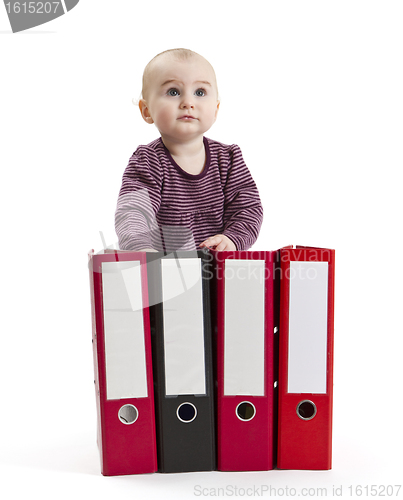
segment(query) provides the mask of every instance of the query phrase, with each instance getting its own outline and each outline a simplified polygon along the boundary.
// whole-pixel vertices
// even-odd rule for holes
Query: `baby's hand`
[[[221,234],[220,234],[210,237],[200,244],[200,247],[204,247],[213,248],[218,251],[235,251],[236,247],[234,243],[226,236]]]

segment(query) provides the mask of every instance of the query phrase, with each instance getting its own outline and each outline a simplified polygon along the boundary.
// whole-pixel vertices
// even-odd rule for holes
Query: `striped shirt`
[[[258,237],[263,217],[263,210],[257,188],[243,159],[240,148],[236,145],[226,145],[204,137],[206,159],[204,168],[200,174],[194,175],[185,172],[174,160],[160,138],[147,145],[139,146],[132,156],[124,173],[115,216],[115,228],[118,236],[120,250],[141,250],[147,248],[170,251],[177,250],[195,250],[206,239],[217,234],[223,234],[233,241],[238,250],[245,250],[251,247]]]

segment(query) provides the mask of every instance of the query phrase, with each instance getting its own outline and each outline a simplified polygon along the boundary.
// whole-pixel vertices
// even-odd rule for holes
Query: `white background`
[[[83,0],[65,16],[28,31],[12,34],[4,8],[0,6],[1,258],[1,331],[0,492],[4,498],[29,498],[38,492],[43,499],[100,498],[195,498],[195,492],[219,494],[218,488],[251,488],[269,484],[285,497],[284,488],[325,488],[342,487],[345,498],[349,496],[348,485],[391,485],[402,483],[402,222],[401,182],[403,115],[403,3],[399,1],[216,1],[188,2]],[[143,67],[158,51],[183,46],[203,54],[216,68],[222,105],[216,125],[205,135],[225,143],[238,143],[261,192],[266,219],[255,249],[273,250],[289,243],[336,248],[336,292],[333,469],[327,472],[275,471],[256,473],[204,473],[110,477],[101,476],[97,449],[87,250],[103,248],[98,232],[102,230],[109,245],[115,242],[114,211],[123,171],[135,147],[157,138],[157,129],[144,123],[130,99],[139,97]]]

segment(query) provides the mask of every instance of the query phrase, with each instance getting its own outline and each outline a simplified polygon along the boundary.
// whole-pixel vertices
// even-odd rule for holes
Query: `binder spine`
[[[91,277],[95,326],[94,359],[98,415],[98,440],[101,462],[101,471],[103,475],[117,475],[155,472],[157,466],[151,358],[151,343],[150,339],[147,291],[147,280],[145,270],[145,257],[140,254],[121,254],[117,252],[92,256],[91,261]],[[119,304],[122,299],[119,293],[109,292],[109,296],[117,303],[107,309],[104,295],[107,291],[103,282],[103,266],[112,266],[108,272],[115,271],[114,265],[118,265],[116,274],[124,278],[119,266],[131,266],[135,263],[138,272],[130,275],[125,286],[140,289],[137,299],[142,300],[142,306],[127,308],[127,296],[125,304]],[[134,358],[141,361],[141,365],[134,373],[132,367]],[[128,342],[128,354],[124,352],[125,342]],[[139,353],[135,353],[135,347],[139,347]]]
[[[217,294],[216,307],[217,329],[217,427],[218,439],[218,469],[225,471],[250,470],[267,470],[274,467],[274,447],[275,443],[274,412],[275,401],[274,380],[274,270],[274,252],[217,252],[215,256],[216,260],[216,286]],[[237,344],[242,345],[241,349],[236,348]],[[249,325],[243,323],[247,320]]]
[[[181,472],[215,470],[214,396],[212,362],[209,280],[210,274],[207,253],[203,251],[168,254],[148,254],[151,328],[152,332],[157,430],[158,470],[162,472]],[[181,348],[186,356],[194,357],[196,367],[203,365],[204,375],[191,378],[186,374],[189,367],[186,359],[181,358]],[[186,310],[186,296],[193,293],[191,302],[187,306],[194,309],[195,325],[191,324]],[[200,263],[198,281],[201,282],[201,290],[194,280],[195,259]],[[187,338],[190,334],[199,348],[192,348],[188,351]],[[174,289],[176,285],[185,287],[178,295]],[[202,333],[198,328],[201,313],[202,315]],[[198,300],[198,289],[203,301]],[[187,334],[181,338],[181,332]],[[204,356],[202,363],[200,355]]]
[[[331,468],[332,444],[333,367],[334,317],[334,250],[301,247],[294,249],[282,249],[281,254],[281,293],[280,340],[279,362],[280,366],[279,395],[278,467],[282,469],[326,470]],[[303,309],[297,309],[302,303]]]

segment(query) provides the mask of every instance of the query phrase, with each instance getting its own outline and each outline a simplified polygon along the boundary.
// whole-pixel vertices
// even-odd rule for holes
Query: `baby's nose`
[[[193,108],[194,106],[193,102],[191,98],[185,96],[181,102],[181,107],[182,109],[186,109]]]

